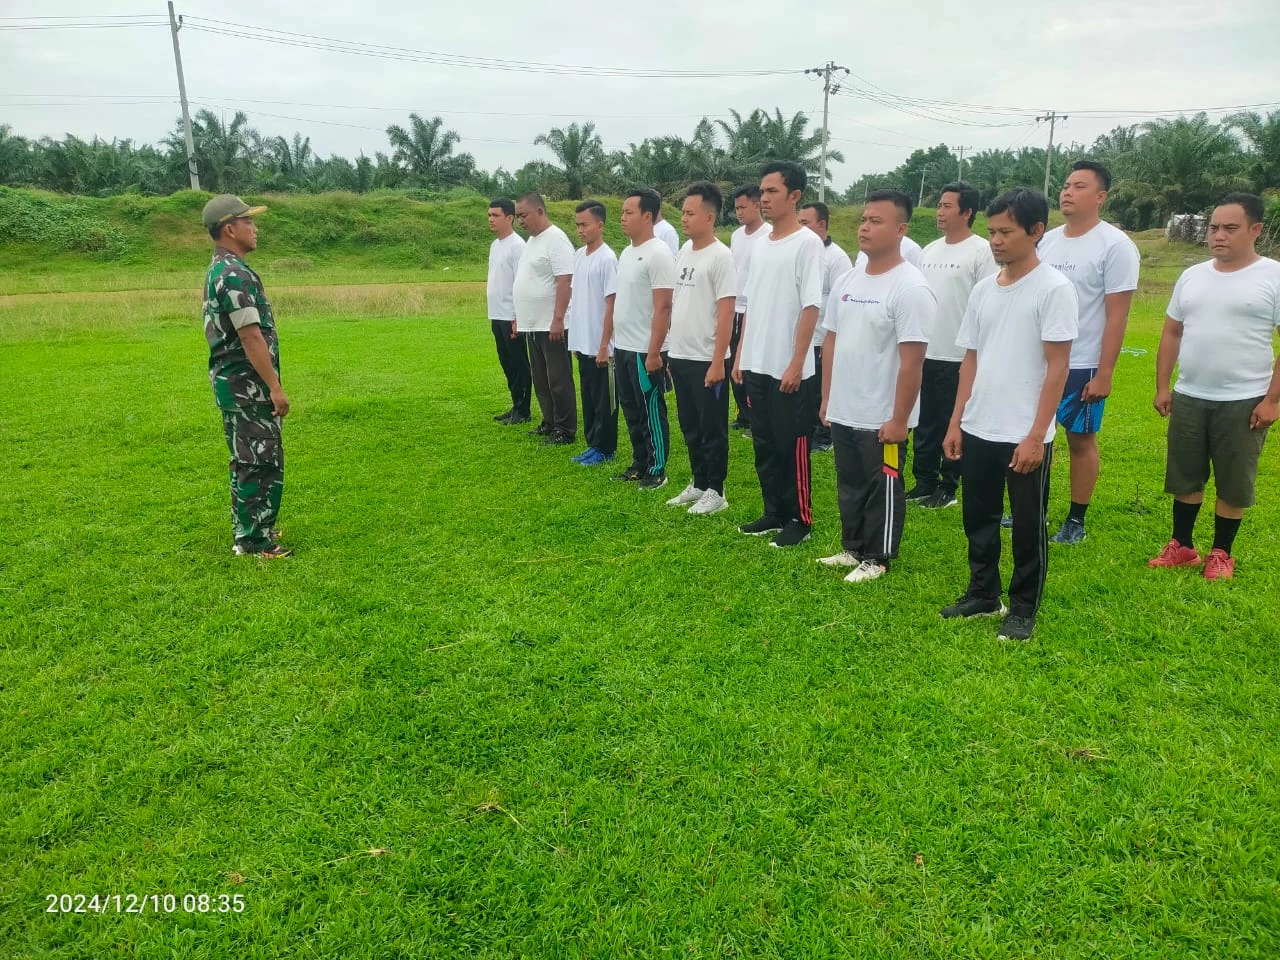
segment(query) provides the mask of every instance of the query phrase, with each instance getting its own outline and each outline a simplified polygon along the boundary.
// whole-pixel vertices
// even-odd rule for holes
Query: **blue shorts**
[[[1106,398],[1087,403],[1082,400],[1082,392],[1087,383],[1097,375],[1097,368],[1070,369],[1064,390],[1064,394],[1057,411],[1057,422],[1062,425],[1067,432],[1079,434],[1094,434],[1099,431],[1102,423]]]

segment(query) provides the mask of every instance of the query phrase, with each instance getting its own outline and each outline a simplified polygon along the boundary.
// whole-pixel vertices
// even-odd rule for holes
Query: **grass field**
[[[478,284],[296,285],[262,267],[276,304],[290,414],[283,526],[296,557],[267,565],[230,555],[225,448],[207,384],[194,272],[170,289],[0,297],[0,437],[0,684],[0,957],[284,957],[1273,958],[1280,955],[1280,660],[1277,655],[1280,493],[1274,440],[1264,455],[1259,501],[1237,540],[1237,579],[1209,585],[1192,572],[1146,571],[1143,562],[1169,538],[1161,421],[1149,407],[1160,315],[1184,253],[1152,244],[1128,342],[1108,410],[1103,477],[1084,546],[1052,553],[1049,588],[1033,644],[997,644],[994,623],[944,624],[936,615],[966,584],[960,513],[909,513],[901,562],[881,581],[855,588],[813,562],[839,543],[831,458],[815,458],[815,538],[795,551],[776,551],[733,530],[761,509],[748,441],[734,437],[726,515],[694,519],[661,503],[688,479],[683,443],[676,438],[668,489],[647,497],[489,420],[504,405]],[[174,893],[175,912],[48,914],[48,894],[137,896]],[[185,912],[182,895],[242,896],[243,913]],[[1054,466],[1054,521],[1066,508],[1066,455]]]

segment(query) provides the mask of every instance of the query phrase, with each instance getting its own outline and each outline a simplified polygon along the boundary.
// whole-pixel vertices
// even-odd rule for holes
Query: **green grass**
[[[0,298],[0,433],[7,449],[0,475],[0,957],[444,957],[1271,958],[1280,954],[1279,667],[1275,621],[1280,491],[1272,448],[1239,540],[1237,579],[1211,586],[1192,572],[1148,572],[1142,563],[1168,539],[1161,420],[1149,409],[1154,351],[1168,284],[1146,280],[1124,354],[1103,438],[1104,474],[1083,547],[1054,553],[1036,642],[1002,646],[992,623],[944,624],[935,613],[966,584],[960,514],[909,512],[901,560],[888,578],[854,589],[812,561],[838,546],[831,458],[815,458],[815,538],[784,552],[733,532],[761,509],[748,441],[734,436],[726,515],[694,519],[661,503],[688,479],[684,447],[676,438],[668,490],[646,497],[488,420],[504,406],[478,284],[288,287],[263,267],[276,300],[291,413],[283,526],[297,556],[268,566],[230,555],[224,447],[208,388],[194,277],[178,291]],[[47,915],[45,894],[243,894],[242,915]],[[1054,466],[1054,519],[1066,506],[1066,456]]]

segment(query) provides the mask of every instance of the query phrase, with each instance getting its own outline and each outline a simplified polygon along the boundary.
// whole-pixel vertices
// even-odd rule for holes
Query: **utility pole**
[[[183,121],[191,190],[200,190],[200,185],[184,78],[178,36],[178,32],[181,26],[180,20],[176,17],[172,0],[168,1],[168,9]]]
[[[971,146],[962,146],[964,145],[951,148],[958,152],[958,173],[957,180],[963,180],[963,175],[964,155],[966,150],[973,149]]]
[[[826,166],[828,151],[829,122],[829,96],[839,90],[839,83],[832,84],[832,74],[842,71],[847,75],[850,71],[842,66],[836,65],[833,61],[829,61],[821,67],[806,69],[804,73],[818,75],[823,78],[824,88],[822,136],[820,161],[819,202],[825,201],[826,174]]]
[[[1052,109],[1046,114],[1035,118],[1037,123],[1045,121],[1050,122],[1050,129],[1048,147],[1046,154],[1044,188],[1044,193],[1047,199],[1049,194],[1050,173],[1055,127],[1057,120],[1066,120],[1070,118],[1066,115],[1059,115]]]
[[[925,179],[927,171],[927,168],[922,168],[920,187],[918,200],[916,206],[918,207],[922,205],[924,188]]]

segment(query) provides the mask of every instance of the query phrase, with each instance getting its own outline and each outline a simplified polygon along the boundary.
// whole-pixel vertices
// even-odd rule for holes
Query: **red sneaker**
[[[1205,580],[1229,579],[1233,577],[1235,560],[1220,548],[1214,548],[1206,560],[1204,570]]]
[[[1148,561],[1148,567],[1155,568],[1199,566],[1203,560],[1194,548],[1184,546],[1177,541],[1171,539],[1160,554]]]

